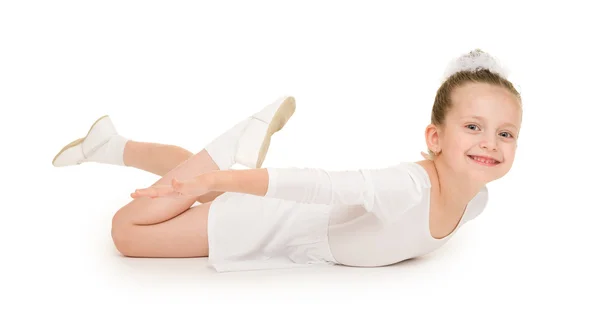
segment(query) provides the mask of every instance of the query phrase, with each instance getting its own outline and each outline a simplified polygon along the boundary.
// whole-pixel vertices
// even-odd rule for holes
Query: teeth
[[[493,164],[497,163],[497,161],[489,159],[482,158],[474,156],[469,156],[473,159],[480,162],[488,164]]]

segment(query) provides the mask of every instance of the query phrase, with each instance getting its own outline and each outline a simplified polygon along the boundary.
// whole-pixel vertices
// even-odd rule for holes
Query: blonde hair
[[[500,66],[494,58],[479,48],[461,56],[450,63],[446,71],[442,85],[437,90],[431,114],[431,124],[443,129],[449,111],[452,106],[451,97],[452,92],[457,88],[470,82],[477,83],[486,83],[503,87],[515,95],[521,105],[522,103],[520,94],[508,79],[506,69]],[[436,154],[428,148],[428,155],[423,155],[428,159],[432,160]]]

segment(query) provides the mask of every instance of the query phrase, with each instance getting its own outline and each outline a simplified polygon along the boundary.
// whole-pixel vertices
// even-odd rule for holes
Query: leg
[[[188,209],[195,202],[195,198],[135,198],[131,202],[120,209],[115,216],[115,222],[136,225],[150,225],[163,222],[178,215]],[[173,177],[180,179],[188,179],[203,173],[219,169],[205,149],[191,157],[167,173],[152,185],[169,184]]]
[[[190,208],[177,216],[164,222],[157,224],[144,226],[128,225],[126,224],[119,227],[113,227],[112,232],[112,237],[115,245],[118,251],[125,256],[130,257],[149,257],[172,258],[207,257],[209,249],[208,244],[207,227],[208,213],[210,208],[211,202]]]
[[[207,256],[208,250],[206,224],[211,203],[190,208],[197,198],[168,198],[136,198],[116,212],[113,217],[111,234],[116,247],[123,254],[127,256],[160,257],[180,257]],[[173,146],[162,146],[163,150],[177,151],[180,159],[190,156],[163,175],[154,185],[169,184],[173,178],[187,179],[206,172],[228,168],[239,160],[246,166],[252,168],[260,167],[266,154],[271,135],[281,129],[295,109],[293,97],[277,101],[251,117],[244,120],[211,142],[201,151],[191,156],[184,150],[178,150]],[[112,161],[122,164],[128,163],[156,173],[164,173],[172,165],[176,165],[177,159],[169,159],[158,162],[144,162],[139,153],[155,152],[160,146],[128,141],[119,143],[120,151],[105,151],[116,155],[117,159]],[[64,166],[78,157],[79,151],[73,150],[68,152],[70,160],[64,159],[55,161],[57,166]],[[110,155],[98,154],[95,157],[105,157]],[[67,145],[67,150],[78,145]],[[90,156],[83,155],[84,159]]]
[[[123,157],[125,166],[137,168],[160,176],[163,176],[174,168],[193,156],[193,153],[183,148],[177,146],[155,143],[141,142],[130,140],[126,143],[124,150]]]
[[[117,211],[113,218],[111,232],[115,246],[124,256],[149,257],[195,257],[206,256],[208,252],[206,229],[206,224],[210,203],[190,208],[196,199],[191,198],[137,198]],[[213,170],[218,170],[218,166],[213,161],[206,150],[202,150],[168,172],[154,184],[168,184],[173,177],[184,179]]]
[[[183,148],[176,146],[156,143],[140,142],[128,140],[124,148],[123,159],[125,166],[137,168],[157,175],[162,177],[175,168],[193,156],[193,153]],[[196,198],[197,202],[206,203],[211,201],[223,193],[221,192],[212,192]]]

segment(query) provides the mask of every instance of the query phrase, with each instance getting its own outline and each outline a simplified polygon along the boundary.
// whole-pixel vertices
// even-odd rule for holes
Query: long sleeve
[[[419,202],[422,196],[422,188],[419,182],[405,165],[400,164],[389,167],[377,169],[360,169],[352,171],[331,171],[315,168],[267,168],[269,176],[268,189],[264,197],[277,198],[296,201],[302,203],[310,203],[332,205],[361,205],[369,212],[373,212],[382,219],[387,220],[398,214],[402,213]]]

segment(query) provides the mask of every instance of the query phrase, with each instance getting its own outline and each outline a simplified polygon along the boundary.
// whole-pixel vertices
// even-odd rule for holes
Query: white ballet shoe
[[[285,95],[250,117],[247,124],[238,141],[235,157],[235,162],[249,168],[261,168],[266,156],[270,143],[272,135],[282,129],[294,113],[296,108],[296,102],[294,97]]]
[[[75,140],[64,147],[53,159],[52,164],[56,167],[61,167],[74,165],[78,165],[84,162],[98,149],[108,142],[112,136],[117,135],[117,131],[114,126],[109,116],[105,115],[95,121],[90,128],[86,136]]]

